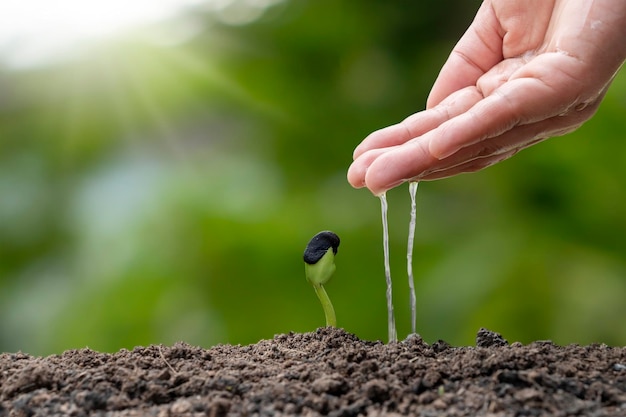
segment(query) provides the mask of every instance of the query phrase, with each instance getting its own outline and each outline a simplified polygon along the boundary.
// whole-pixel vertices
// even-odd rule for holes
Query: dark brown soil
[[[499,334],[480,329],[476,347],[452,347],[442,341],[429,345],[416,336],[397,344],[363,341],[340,329],[322,328],[313,333],[280,335],[249,346],[220,345],[207,350],[182,343],[170,347],[154,346],[109,354],[82,349],[42,358],[19,353],[0,355],[0,416],[42,416],[46,415],[91,416],[206,416],[247,415],[270,416],[290,415],[371,416],[385,415],[452,416],[626,416],[626,348],[601,345],[560,347],[548,342],[536,342],[528,345],[508,344]]]

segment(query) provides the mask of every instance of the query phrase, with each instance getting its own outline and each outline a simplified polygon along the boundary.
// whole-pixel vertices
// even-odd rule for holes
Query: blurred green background
[[[305,282],[302,253],[309,239],[320,230],[331,229],[341,237],[336,274],[326,287],[335,307],[340,326],[362,338],[387,340],[380,202],[366,190],[353,190],[344,179],[353,148],[370,132],[424,108],[427,93],[450,50],[471,21],[480,1],[197,0],[180,2],[178,10],[121,31],[91,37],[81,33],[63,47],[52,35],[68,26],[49,27],[37,19],[29,19],[31,32],[0,40],[0,350],[44,355],[86,346],[103,351],[181,340],[206,347],[219,343],[248,344],[280,333],[313,331],[325,321],[312,287]],[[576,133],[544,142],[503,163],[478,173],[421,184],[417,197],[418,215],[414,261],[418,302],[418,331],[429,343],[441,338],[455,345],[472,345],[479,326],[501,332],[510,342],[549,339],[561,344],[601,342],[613,345],[626,345],[626,75],[622,70],[596,116]],[[405,259],[410,202],[406,184],[388,193],[392,272],[399,337],[410,331]],[[71,7],[58,15],[81,21]]]

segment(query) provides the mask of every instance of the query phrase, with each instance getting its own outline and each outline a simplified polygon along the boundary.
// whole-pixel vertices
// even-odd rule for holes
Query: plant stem
[[[322,305],[325,314],[326,320],[326,325],[329,326],[336,327],[336,318],[334,309],[332,304],[323,286],[318,284],[313,284],[314,288],[317,295]]]

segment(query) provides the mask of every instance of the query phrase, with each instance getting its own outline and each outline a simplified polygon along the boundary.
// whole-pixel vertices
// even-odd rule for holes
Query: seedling
[[[334,260],[340,241],[339,237],[335,233],[328,231],[322,231],[317,234],[311,239],[306,248],[303,256],[305,264],[305,273],[307,281],[312,284],[324,310],[327,326],[336,327],[336,318],[333,306],[323,286],[332,276],[336,268]]]

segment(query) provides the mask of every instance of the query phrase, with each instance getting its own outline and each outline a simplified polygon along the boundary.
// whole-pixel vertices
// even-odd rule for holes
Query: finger
[[[512,146],[493,144],[486,146],[476,146],[464,149],[444,160],[439,160],[433,157],[428,150],[427,144],[423,141],[416,140],[382,153],[372,160],[370,165],[365,173],[364,184],[374,195],[378,195],[404,182],[411,181],[431,180],[448,177],[461,173],[477,171],[509,157],[519,151],[525,145],[519,144]],[[544,139],[537,137],[529,140],[529,145],[539,141]]]
[[[368,151],[360,155],[350,166],[347,173],[348,182],[355,188],[362,188],[366,186],[365,177],[367,170],[373,161],[383,154],[393,148],[383,148],[381,149],[376,149]]]
[[[452,94],[436,107],[429,110],[416,113],[408,117],[400,123],[375,131],[363,140],[360,145],[356,147],[352,157],[356,160],[364,153],[374,149],[390,147],[402,144],[425,133],[437,127],[446,121],[468,110],[483,97],[475,87],[468,87]]]
[[[499,87],[489,96],[479,102],[465,113],[439,126],[437,139],[430,141],[429,148],[433,155],[441,159],[453,154],[462,148],[492,137],[498,136],[516,126],[544,120],[557,115],[567,113],[578,100],[582,88],[580,82],[568,76],[569,67],[576,66],[575,58],[558,54],[546,54],[535,59],[511,77],[509,81]]]
[[[440,170],[432,171],[431,173],[420,176],[420,181],[431,181],[446,178],[464,173],[476,172],[482,170],[505,160],[518,153],[522,149],[516,149],[508,152],[486,157],[481,157],[456,166]]]
[[[496,138],[492,138],[463,149],[451,156],[434,164],[431,168],[419,174],[420,180],[433,180],[453,176],[461,173],[478,171],[510,157],[522,150],[538,143],[548,138],[563,135],[575,130],[593,115],[598,106],[587,108],[583,111],[571,113],[567,116],[556,116],[547,120],[527,125],[517,127]]]
[[[361,188],[367,185],[365,177],[370,164],[384,153],[392,150],[396,147],[436,127],[444,121],[463,113],[483,97],[474,87],[469,87],[451,95],[435,109],[425,112],[414,114],[399,124],[375,132],[365,139],[361,145],[354,151],[355,159],[349,168],[347,175],[349,183],[356,188]],[[390,188],[404,181],[400,178],[388,186]]]
[[[453,176],[461,173],[474,172],[485,168],[512,156],[524,148],[545,139],[545,137],[537,136],[522,143],[517,143],[513,146],[492,144],[482,147],[478,145],[471,149],[464,149],[458,153],[444,160],[438,160],[430,155],[426,143],[418,141],[408,143],[381,154],[373,161],[366,172],[365,185],[374,195],[378,195],[404,182],[411,181],[434,180]],[[525,136],[526,132],[516,132],[520,135]]]
[[[473,22],[453,50],[435,82],[427,102],[427,109],[436,105],[451,92],[469,85],[475,85],[479,78],[504,59],[521,56],[527,52],[537,50],[543,40],[551,18],[555,0],[526,0],[522,2],[515,0],[503,0],[498,2],[488,1],[483,2]]]
[[[426,142],[418,139],[414,139],[404,144],[391,148],[386,151],[381,153],[371,161],[365,172],[363,180],[366,187],[375,195],[379,195],[388,190],[400,184],[413,178],[420,173],[433,166],[439,161],[430,154]]]
[[[478,78],[502,60],[502,36],[497,18],[489,2],[485,1],[479,9],[473,22],[454,48],[441,70],[432,88],[427,101],[427,108],[431,108],[437,105],[452,93],[465,87],[475,85]]]
[[[512,156],[521,150],[544,140],[549,137],[561,135],[573,131],[592,116],[597,106],[593,106],[578,112],[573,112],[565,116],[557,116],[539,122],[518,126],[498,137],[489,139],[462,149],[443,160],[439,160],[431,155],[428,149],[427,135],[382,153],[371,160],[366,172],[365,185],[376,195],[381,193],[403,182],[413,180],[433,180],[452,176],[462,173],[480,170]]]

